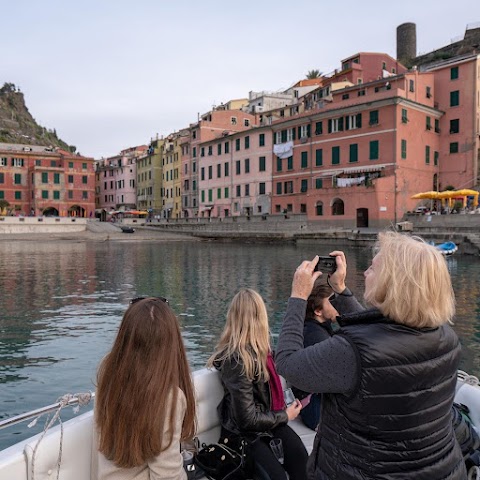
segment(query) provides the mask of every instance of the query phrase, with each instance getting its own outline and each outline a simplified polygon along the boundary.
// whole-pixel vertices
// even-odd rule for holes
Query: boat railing
[[[58,411],[65,407],[72,406],[75,408],[88,404],[95,396],[95,392],[85,393],[65,396],[60,398],[56,403],[39,408],[13,417],[0,421],[0,430],[31,419],[37,418],[45,414]]]

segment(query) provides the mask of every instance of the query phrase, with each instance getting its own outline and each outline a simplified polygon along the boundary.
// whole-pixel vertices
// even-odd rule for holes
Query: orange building
[[[0,147],[0,199],[7,202],[5,209],[7,214],[30,215],[72,216],[86,217],[93,216],[95,209],[95,185],[94,162],[93,158],[88,158],[58,149],[41,146],[10,144],[2,143]]]

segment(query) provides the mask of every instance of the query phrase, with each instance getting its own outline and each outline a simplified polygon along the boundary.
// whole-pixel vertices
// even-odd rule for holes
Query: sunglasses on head
[[[153,296],[151,297],[137,297],[130,300],[130,305],[132,305],[142,300],[144,300],[148,298],[153,298],[151,299],[159,300],[167,304],[168,306],[169,302],[168,299],[167,299],[163,297]]]

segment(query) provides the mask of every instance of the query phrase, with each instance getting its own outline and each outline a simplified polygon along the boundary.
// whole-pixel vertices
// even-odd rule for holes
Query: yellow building
[[[151,141],[147,151],[137,159],[137,208],[140,210],[147,210],[152,216],[161,214],[163,204],[162,201],[162,156],[164,140],[158,138]]]

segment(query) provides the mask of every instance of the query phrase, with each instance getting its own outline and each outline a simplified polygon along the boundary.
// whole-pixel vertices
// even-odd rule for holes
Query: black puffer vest
[[[324,394],[319,447],[316,453],[315,480],[332,479],[373,479],[458,480],[467,478],[460,449],[455,439],[452,423],[451,410],[455,392],[456,374],[460,356],[460,346],[458,338],[451,328],[447,325],[434,329],[414,329],[394,323],[383,317],[378,310],[369,310],[345,317],[346,325],[338,332],[352,344],[359,358],[358,384],[354,393],[349,396],[332,394]]]

